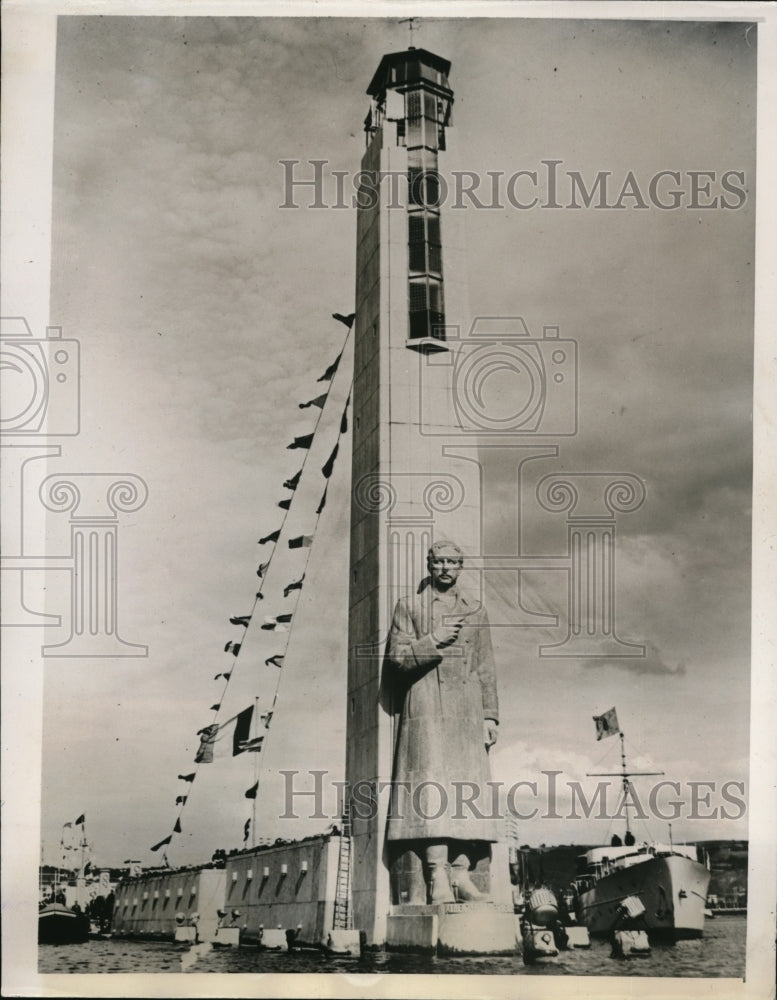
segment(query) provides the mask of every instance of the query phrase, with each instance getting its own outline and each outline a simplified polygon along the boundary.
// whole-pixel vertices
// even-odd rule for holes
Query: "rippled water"
[[[685,941],[672,945],[654,945],[649,956],[622,960],[612,959],[610,944],[594,940],[590,949],[564,952],[547,964],[525,966],[520,955],[495,958],[444,958],[370,951],[359,959],[331,959],[315,952],[292,954],[261,952],[250,946],[238,949],[209,949],[199,945],[197,950],[167,942],[145,942],[125,940],[97,940],[78,945],[40,945],[39,950],[39,972],[44,973],[143,973],[166,972],[227,973],[265,973],[316,972],[529,975],[597,975],[663,977],[723,977],[740,978],[744,977],[746,921],[743,917],[720,917],[706,923],[704,939],[696,941]]]

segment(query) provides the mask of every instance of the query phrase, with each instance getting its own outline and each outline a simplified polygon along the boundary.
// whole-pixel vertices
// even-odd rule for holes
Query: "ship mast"
[[[626,833],[631,834],[629,815],[629,810],[634,804],[631,800],[631,786],[628,778],[635,776],[661,776],[666,772],[631,772],[627,770],[627,766],[625,752],[624,733],[619,730],[621,758],[621,772],[601,772],[587,773],[587,776],[598,776],[621,777],[623,796],[623,805],[625,812]]]

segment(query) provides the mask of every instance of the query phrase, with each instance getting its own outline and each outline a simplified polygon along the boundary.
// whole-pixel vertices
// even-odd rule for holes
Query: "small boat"
[[[69,823],[63,825],[63,837],[60,844],[63,851],[80,849],[80,863],[77,871],[68,873],[64,881],[60,881],[62,870],[58,866],[52,886],[44,887],[41,867],[40,899],[38,917],[38,944],[65,944],[82,943],[96,936],[100,929],[100,922],[94,927],[89,912],[89,898],[86,886],[87,857],[86,853],[89,846],[86,839],[85,818],[83,814],[75,822],[81,829],[81,839],[77,845],[64,847],[64,829],[74,825]]]
[[[90,920],[84,913],[68,908],[64,903],[52,902],[45,905],[39,910],[38,919],[38,944],[65,944],[82,943],[88,940],[90,929]]]

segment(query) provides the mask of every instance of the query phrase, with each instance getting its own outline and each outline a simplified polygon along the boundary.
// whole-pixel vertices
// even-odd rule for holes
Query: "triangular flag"
[[[193,782],[196,776],[196,771],[186,775],[179,774],[177,779],[187,782]]]
[[[331,380],[337,370],[342,352],[341,352],[323,374],[317,380],[317,382],[327,381]]]
[[[306,547],[311,547],[313,539],[312,536],[306,535],[302,535],[288,540],[288,547],[291,549]]]
[[[244,829],[243,840],[244,844],[248,839],[250,827],[251,820],[250,819],[245,822]]]
[[[270,657],[265,660],[265,665],[273,665],[279,668],[282,667],[284,656],[280,654],[276,654]]]
[[[156,852],[162,847],[170,844],[172,839],[172,833],[155,845],[150,848],[151,852]]]
[[[242,752],[241,744],[246,742],[249,738],[253,709],[253,705],[221,725],[214,724],[201,731],[201,742],[195,758],[195,763],[211,763],[215,757],[234,756]]]
[[[176,821],[173,830],[174,833],[181,833],[182,831],[181,823],[180,821],[180,817],[176,819]]]
[[[309,448],[312,443],[314,435],[311,433],[309,434],[295,437],[291,444],[287,445],[287,449],[298,449]]]
[[[327,399],[327,393],[325,393],[307,402],[298,404],[300,408],[307,408],[311,406],[315,406],[319,408],[323,408]]]
[[[295,490],[298,486],[301,475],[302,470],[299,470],[294,476],[284,482],[283,485],[286,489]]]
[[[63,824],[63,828],[72,828],[73,825],[72,822],[67,822]]]
[[[332,452],[326,463],[322,468],[322,472],[325,478],[329,479],[332,474],[334,468],[334,464],[339,450],[339,442],[337,442],[334,447]]]
[[[269,712],[265,714],[260,716],[260,717],[263,722],[266,729],[269,729],[270,723],[273,716],[273,711],[269,711]]]
[[[259,782],[257,781],[254,785],[245,792],[245,797],[248,799],[256,799],[257,795]]]
[[[345,407],[342,415],[340,427],[340,434],[346,434],[348,427],[347,415],[350,402],[350,394],[346,402]]]
[[[339,313],[335,313],[331,316],[348,327],[348,329],[351,329],[355,318],[356,313],[352,313],[347,316]]]
[[[320,514],[324,509],[326,504],[328,484],[325,488],[318,506],[316,510],[316,514]]]
[[[183,795],[185,796],[177,796],[176,799],[176,805],[185,805],[186,802],[188,797],[188,796]]]
[[[270,542],[274,542],[278,540],[280,533],[280,529],[277,530],[260,539],[258,544],[265,544]]]
[[[85,822],[85,814],[81,814],[74,822],[74,825],[83,825]]]
[[[617,716],[615,708],[613,708],[599,716],[593,716],[596,727],[597,741],[610,736],[615,735],[620,732]]]
[[[289,593],[295,590],[301,589],[304,581],[305,575],[304,575],[298,580],[291,583],[284,588],[283,593],[283,597],[288,597]]]
[[[247,627],[251,619],[251,615],[246,615],[244,616],[236,616],[230,618],[230,624],[238,626],[242,626]]]
[[[282,509],[289,510],[291,503],[291,498],[287,498],[282,500],[277,503],[277,506]]]
[[[269,561],[261,564],[260,565],[257,570],[257,576],[262,579],[269,566]]]
[[[283,632],[287,632],[288,630],[283,623],[285,621],[290,621],[290,616],[276,616],[278,617],[268,616],[263,624],[260,626],[262,630],[276,631]]]
[[[241,647],[241,643],[235,643],[231,645],[231,651],[234,657],[238,656]]]
[[[217,703],[210,706],[210,709],[216,712],[218,712],[219,711],[221,707],[220,703]]]
[[[218,679],[222,677],[227,680],[231,677],[231,672],[221,672],[223,673],[219,673],[214,676],[214,680]]]

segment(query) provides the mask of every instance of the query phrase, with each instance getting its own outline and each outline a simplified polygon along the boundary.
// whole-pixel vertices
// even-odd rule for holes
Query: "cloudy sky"
[[[133,472],[148,482],[149,501],[121,522],[118,584],[121,634],[150,648],[148,658],[45,660],[42,838],[53,860],[63,823],[85,811],[99,861],[154,860],[147,848],[172,830],[181,782],[223,688],[213,675],[235,666],[221,718],[259,698],[266,707],[279,676],[263,659],[278,650],[278,636],[252,629],[236,662],[222,647],[242,634],[227,619],[250,611],[257,588],[256,568],[269,551],[256,540],[281,525],[282,482],[299,469],[300,455],[284,446],[312,429],[317,411],[296,406],[321,392],[316,380],[342,347],[345,328],[330,317],[354,307],[355,210],[284,210],[281,159],[328,160],[327,170],[356,171],[364,148],[365,89],[382,55],[407,46],[408,29],[392,20],[73,17],[59,18],[54,143],[51,321],[81,343],[82,429],[48,470]],[[756,31],[745,24],[486,19],[422,21],[414,42],[450,59],[460,166],[476,171],[542,170],[551,158],[588,181],[609,170],[616,198],[630,170],[643,194],[661,169],[681,172],[682,208],[564,209],[463,211],[472,315],[522,315],[533,333],[550,324],[579,343],[579,434],[561,442],[559,458],[527,473],[527,498],[540,475],[557,470],[631,472],[646,482],[646,502],[618,521],[618,627],[622,638],[647,645],[647,658],[592,662],[539,658],[537,644],[563,639],[563,630],[499,630],[496,645],[503,722],[492,766],[501,781],[538,780],[550,769],[576,780],[617,763],[617,740],[595,743],[592,714],[615,704],[633,761],[676,781],[747,781],[748,750]],[[326,768],[339,780],[344,760],[349,438],[345,438],[299,605],[308,629],[292,637],[263,763],[257,836],[293,836],[325,827],[325,822],[284,823],[280,769]],[[201,767],[169,856],[173,864],[207,859],[214,848],[241,846],[255,759]],[[596,842],[610,833],[608,823],[537,820],[520,826],[522,843]],[[745,174],[739,208],[690,208],[690,171],[714,171],[713,197],[726,170]],[[565,549],[565,523],[526,502],[524,532],[527,551],[551,555]],[[746,821],[676,821],[675,837],[746,837]],[[329,453],[348,386],[346,364],[321,420],[320,461]],[[287,556],[274,565],[261,612],[280,610],[280,591],[302,565]],[[308,529],[322,483],[314,481],[292,508],[289,523]],[[497,489],[506,538],[515,498],[513,479],[496,469]],[[531,592],[564,615],[563,591],[535,574]],[[51,551],[67,549],[67,518],[49,522]],[[515,594],[492,592],[492,616],[508,616]],[[52,577],[48,610],[68,596]]]

